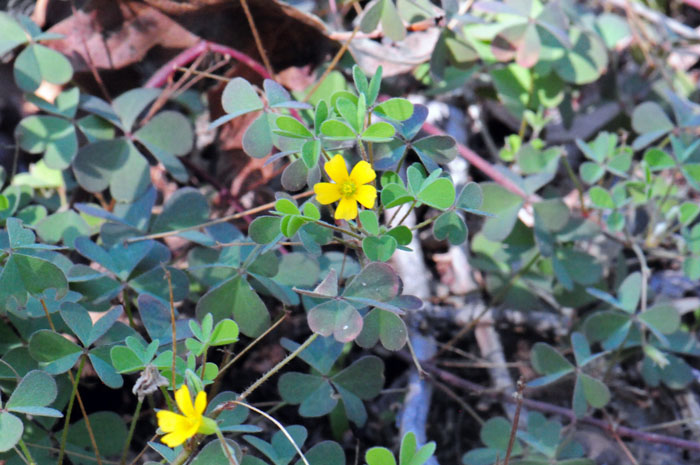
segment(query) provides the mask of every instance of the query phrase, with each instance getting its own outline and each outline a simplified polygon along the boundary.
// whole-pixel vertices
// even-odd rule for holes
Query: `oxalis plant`
[[[0,197],[2,218],[0,292],[1,350],[0,459],[33,463],[126,463],[138,421],[150,423],[153,436],[147,446],[171,464],[345,464],[345,451],[334,441],[325,441],[305,447],[308,432],[302,425],[284,425],[246,400],[297,356],[311,367],[311,373],[285,372],[277,381],[282,400],[298,406],[301,417],[318,417],[334,412],[362,428],[368,418],[363,402],[377,396],[384,386],[384,362],[371,354],[352,361],[341,356],[351,342],[368,349],[379,343],[392,352],[405,347],[408,331],[402,315],[421,306],[419,298],[402,294],[402,282],[388,262],[397,249],[406,250],[416,232],[432,225],[434,236],[459,244],[468,238],[462,211],[480,214],[481,188],[472,182],[457,193],[452,178],[439,167],[456,156],[456,144],[450,137],[434,136],[413,141],[428,112],[402,98],[380,99],[381,67],[369,81],[356,66],[353,71],[355,89],[337,92],[313,105],[297,102],[275,81],[266,79],[261,92],[239,77],[228,82],[221,98],[226,115],[212,124],[210,130],[245,113],[260,112],[243,137],[244,148],[251,157],[267,156],[274,147],[279,151],[270,159],[289,158],[275,202],[250,224],[246,235],[226,221],[209,221],[209,202],[201,192],[187,186],[173,193],[156,215],[152,214],[157,197],[148,175],[148,157],[155,157],[175,179],[186,181],[186,170],[177,157],[190,151],[194,135],[186,112],[198,110],[182,98],[180,111],[148,112],[160,91],[136,88],[108,102],[69,86],[51,104],[32,94],[43,80],[65,85],[73,73],[65,57],[40,43],[51,39],[25,18],[19,22],[1,13],[3,53],[22,47],[14,66],[17,83],[43,112],[23,119],[16,131],[19,148],[43,156],[28,173],[14,175]],[[283,307],[305,309],[310,336],[300,343],[284,340],[290,354],[242,393],[222,391],[222,377],[248,349],[286,318],[267,309],[272,298]],[[132,382],[137,404],[129,424],[111,410],[86,414],[80,381],[88,368],[110,389]],[[411,433],[402,442],[399,464],[421,465],[433,455],[435,444],[419,447]],[[171,252],[158,238],[175,235],[192,242],[185,269],[173,265]],[[414,228],[404,225],[408,213],[425,204],[440,213]],[[366,461],[372,465],[397,463],[388,448],[369,449]],[[66,209],[66,193],[76,189],[91,192],[99,203],[78,203]],[[254,416],[271,423],[277,431],[267,443]],[[178,312],[185,301],[195,302],[194,317]],[[421,163],[406,165],[410,147],[419,153]],[[217,347],[228,347],[225,357],[210,361]],[[253,341],[245,348],[236,348],[241,335]],[[151,416],[141,415],[146,400]],[[411,205],[399,214],[399,205]]]
[[[692,322],[683,321],[676,307],[652,290],[651,260],[677,267],[689,281],[700,279],[700,144],[696,139],[700,109],[680,84],[656,86],[653,95],[633,106],[619,127],[575,139],[567,148],[546,138],[554,112],[569,125],[583,86],[597,82],[619,57],[618,47],[639,34],[616,12],[595,13],[573,2],[503,1],[466,3],[374,0],[359,14],[357,30],[399,41],[418,23],[435,23],[440,33],[429,61],[418,66],[412,75],[433,96],[468,87],[475,97],[498,104],[516,128],[490,150],[502,165],[485,171],[492,181],[455,183],[449,163],[465,150],[452,137],[429,130],[427,106],[381,95],[383,67],[367,77],[357,65],[321,78],[312,91],[292,95],[272,78],[255,85],[240,76],[227,81],[220,99],[224,115],[210,124],[208,132],[242,116],[250,122],[240,138],[246,155],[285,167],[273,202],[223,217],[214,208],[212,189],[190,187],[186,157],[195,145],[194,121],[204,108],[200,94],[191,90],[170,98],[154,88],[133,88],[109,101],[85,92],[74,81],[70,61],[45,44],[59,37],[44,32],[28,18],[0,13],[0,56],[14,53],[13,79],[37,112],[22,119],[15,131],[16,148],[34,156],[26,172],[0,171],[0,464],[120,463],[326,465],[424,465],[436,451],[436,443],[420,444],[412,432],[396,440],[397,450],[374,446],[348,460],[340,441],[344,431],[356,431],[370,424],[370,402],[386,389],[385,354],[411,350],[407,317],[421,310],[422,300],[406,293],[391,260],[398,251],[409,252],[419,236],[470,250],[469,261],[491,306],[575,315],[566,338],[535,342],[529,355],[534,374],[517,393],[518,413],[525,395],[537,395],[555,383],[566,390],[564,416],[598,425],[615,395],[613,377],[624,362],[650,388],[684,389],[693,381],[692,358],[700,355]],[[493,416],[480,425],[482,445],[462,455],[464,465],[504,463],[590,465],[584,447],[573,438],[577,426],[567,426],[532,409],[519,420]],[[240,393],[226,390],[226,375],[235,370],[244,378],[242,359],[284,322],[297,317],[299,340],[280,339],[285,355]],[[127,422],[114,405],[93,412],[85,400],[87,388],[97,386],[132,394],[136,408]],[[284,405],[304,421],[326,417],[336,441],[319,439],[302,425],[285,422],[275,412]],[[155,165],[179,187],[164,199],[150,179]],[[553,180],[564,172],[576,195],[574,202],[563,200]],[[248,401],[262,387],[275,393],[270,411]],[[43,81],[63,87],[51,103],[37,95]],[[573,167],[566,151],[577,149],[583,160]],[[245,228],[237,228],[232,221],[256,214]],[[630,99],[619,89],[605,89],[622,102]],[[483,225],[470,235],[467,222]]]

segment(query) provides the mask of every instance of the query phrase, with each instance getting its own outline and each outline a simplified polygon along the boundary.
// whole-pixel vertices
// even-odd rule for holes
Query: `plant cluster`
[[[445,97],[467,86],[476,98],[498,102],[517,128],[492,153],[502,164],[490,172],[491,181],[462,183],[450,164],[464,149],[449,134],[426,134],[429,106],[384,94],[382,65],[369,77],[356,65],[346,67],[348,79],[328,79],[307,92],[291,93],[272,78],[253,83],[239,76],[227,81],[220,98],[224,115],[210,123],[209,132],[243,116],[251,121],[240,138],[246,155],[285,167],[273,203],[225,216],[214,207],[212,188],[193,185],[185,158],[195,146],[194,122],[204,110],[203,97],[193,89],[170,99],[158,88],[133,88],[108,101],[73,85],[70,60],[45,44],[58,37],[43,31],[27,17],[0,13],[0,56],[14,52],[14,81],[37,111],[23,118],[15,130],[16,148],[34,157],[26,173],[0,170],[0,463],[62,464],[138,460],[131,445],[138,423],[148,423],[154,436],[145,443],[150,456],[171,464],[334,465],[349,464],[341,433],[366,426],[373,412],[367,406],[385,390],[387,354],[411,348],[407,316],[418,315],[424,301],[408,293],[391,262],[397,251],[411,252],[420,239],[470,249],[469,262],[491,304],[526,311],[575,312],[564,347],[541,341],[531,347],[531,365],[540,377],[528,380],[528,395],[567,378],[573,382],[568,402],[577,418],[607,407],[615,395],[610,372],[629,362],[648,388],[682,389],[693,381],[692,360],[700,354],[692,319],[684,320],[673,302],[651,288],[652,262],[678,268],[688,280],[700,280],[700,144],[697,139],[700,112],[681,76],[663,76],[629,112],[628,120],[571,140],[569,146],[548,139],[555,116],[568,128],[582,110],[585,90],[617,70],[618,47],[649,27],[612,12],[569,1],[444,2],[373,0],[366,5],[354,33],[377,31],[398,43],[420,22],[439,18],[439,35],[429,61],[418,66],[412,75],[429,94]],[[463,455],[464,465],[503,463],[582,465],[595,463],[557,420],[532,411],[521,431],[504,417],[492,417],[480,428],[483,445]],[[304,340],[281,339],[287,355],[241,393],[226,389],[223,381],[240,359],[289,315],[302,315]],[[285,425],[247,400],[256,390],[273,379],[282,404],[291,406],[299,419],[327,417],[335,438],[310,444],[305,425]],[[136,408],[129,423],[113,408],[87,414],[81,395],[88,370],[108,389],[133,388]],[[419,444],[413,432],[402,436],[397,459],[387,447],[372,447],[354,461],[372,465],[421,465],[435,459],[436,443]],[[157,166],[178,188],[167,196],[157,190],[150,173]],[[43,81],[64,87],[52,102],[42,99],[37,92]],[[623,101],[629,92],[612,79],[603,90]],[[243,228],[231,220],[262,212]],[[573,202],[561,196],[570,185],[577,194]],[[579,164],[570,155],[574,149],[583,155]]]

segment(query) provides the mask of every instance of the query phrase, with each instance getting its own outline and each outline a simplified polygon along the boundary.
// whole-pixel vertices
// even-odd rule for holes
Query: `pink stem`
[[[490,163],[470,149],[463,145],[458,143],[458,150],[461,156],[478,169],[504,188],[526,200],[530,200],[530,196],[525,192],[515,183],[500,172]],[[434,135],[445,135],[444,131],[429,123],[425,123],[422,128],[428,133]]]
[[[163,86],[171,75],[176,71],[178,67],[183,67],[189,64],[201,55],[210,51],[229,56],[248,66],[254,71],[264,78],[269,78],[270,76],[262,65],[247,55],[233,48],[208,41],[203,40],[196,45],[185,50],[176,56],[160,68],[146,83],[143,87],[150,88],[157,88]]]

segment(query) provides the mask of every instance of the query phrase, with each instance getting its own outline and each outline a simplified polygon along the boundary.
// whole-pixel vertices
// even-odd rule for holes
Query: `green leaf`
[[[566,204],[560,198],[544,200],[533,205],[535,216],[536,226],[550,232],[559,232],[568,224],[570,216],[569,210]]]
[[[552,374],[556,373],[569,372],[573,371],[574,367],[571,363],[548,344],[539,342],[534,345],[531,352],[531,359],[533,367],[539,374]]]
[[[373,447],[368,449],[365,455],[365,460],[367,463],[367,465],[396,465],[395,459],[392,453],[387,449],[383,447]]]
[[[267,244],[273,242],[281,234],[280,227],[281,218],[277,216],[262,216],[254,219],[249,226],[249,234],[252,240],[259,244]]]
[[[236,276],[211,289],[197,302],[196,313],[199,320],[207,313],[211,313],[217,322],[232,315],[239,326],[241,332],[248,337],[258,337],[270,324],[270,315],[263,301],[253,290],[249,283],[241,276]]]
[[[282,173],[281,182],[283,187],[288,191],[293,192],[301,190],[307,183],[309,171],[303,159],[296,159],[289,164]]]
[[[673,306],[669,305],[659,304],[647,310],[639,315],[639,320],[646,324],[646,325],[662,334],[673,334],[679,327],[681,322],[679,313]]]
[[[163,206],[161,214],[156,217],[152,224],[151,231],[155,233],[175,230],[194,226],[208,221],[209,209],[209,205],[207,200],[197,189],[190,187],[185,187],[178,190],[170,196]]]
[[[66,278],[61,269],[52,263],[42,259],[14,252],[6,262],[5,266],[0,274],[0,304],[5,303],[8,297],[12,295],[21,306],[27,302],[27,293],[36,296],[40,296],[49,289],[56,289],[55,298],[60,300],[68,291],[68,284]]]
[[[263,109],[263,103],[255,90],[248,81],[239,77],[231,80],[225,87],[221,97],[223,109],[228,115],[225,117],[227,121],[247,113]],[[212,125],[218,125],[216,120]]]
[[[110,140],[98,141],[87,145],[80,148],[73,163],[73,170],[77,181],[86,191],[94,193],[101,192],[108,187],[113,176],[126,162],[130,148],[128,143],[122,139],[114,139]]]
[[[692,202],[683,202],[679,207],[679,222],[684,225],[689,225],[700,213],[700,205],[696,203]]]
[[[109,411],[103,411],[90,414],[88,417],[99,452],[106,457],[119,455],[127,437],[127,430],[125,422],[117,413]],[[73,449],[78,448],[94,457],[95,454],[92,446],[90,434],[88,432],[85,419],[82,419],[70,425],[68,436],[69,449]]]
[[[495,242],[499,242],[506,238],[512,230],[517,220],[517,215],[523,203],[522,197],[512,193],[496,183],[483,183],[482,186],[484,200],[482,208],[485,212],[495,215],[491,218],[487,219],[482,229],[483,234],[490,240]]]
[[[318,305],[314,307],[308,312],[307,319],[309,327],[312,331],[325,337],[333,335],[337,341],[345,343],[355,339],[362,329],[363,320],[360,314],[353,306],[346,302],[341,300],[332,300]]]
[[[263,158],[270,154],[273,148],[272,134],[268,116],[266,113],[261,113],[248,127],[243,135],[242,144],[244,152],[254,158]]]
[[[351,127],[339,120],[325,120],[321,126],[321,132],[327,139],[334,140],[348,140],[355,139],[356,135]]]
[[[379,235],[380,232],[378,219],[376,213],[371,210],[364,210],[359,213],[359,219],[363,229],[372,235]]]
[[[370,298],[382,302],[390,300],[396,296],[399,290],[399,280],[398,276],[390,266],[382,263],[372,262],[365,267],[352,279],[343,292],[343,296],[350,299],[355,298]]]
[[[591,201],[594,206],[601,209],[615,209],[615,204],[612,197],[609,192],[605,189],[599,186],[594,186],[589,189],[588,194]]]
[[[442,177],[430,182],[425,182],[421,187],[417,195],[418,200],[425,204],[438,209],[444,210],[452,206],[455,200],[456,194],[454,186],[451,179]]]
[[[413,201],[414,197],[401,185],[397,184],[391,184],[384,186],[381,192],[381,201],[385,208],[389,208],[404,204]]]
[[[33,115],[23,119],[17,127],[17,134],[20,146],[25,151],[35,154],[44,153],[44,161],[49,168],[61,170],[69,167],[78,150],[78,141],[74,126],[70,121],[59,117],[43,115],[39,116]]]
[[[135,133],[134,137],[146,147],[156,159],[161,162],[174,177],[181,182],[186,182],[188,178],[187,171],[179,160],[174,157],[186,155],[192,150],[194,142],[194,133],[190,124],[186,117],[179,113],[172,111],[163,111],[154,116],[149,122]]]
[[[436,239],[441,240],[448,239],[449,243],[453,245],[458,245],[466,242],[468,230],[466,225],[460,216],[453,211],[447,211],[439,216],[433,225],[433,234]]]
[[[362,247],[364,252],[370,260],[375,261],[385,262],[391,259],[392,256],[398,245],[396,239],[390,235],[383,235],[379,237],[373,236],[365,237],[362,242]]]
[[[316,139],[306,141],[302,147],[302,158],[307,168],[311,169],[317,166],[321,151],[322,145],[320,141]]]
[[[597,80],[606,68],[608,64],[608,54],[605,46],[596,34],[574,26],[569,28],[569,36],[572,46],[571,48],[563,48],[563,56],[555,61],[553,65],[555,71],[564,81],[579,85],[589,83]]]
[[[282,115],[283,116],[278,116],[275,122],[280,131],[275,131],[275,132],[286,137],[301,138],[305,139],[314,137],[312,132],[296,119],[290,116]]]
[[[42,240],[48,243],[55,243],[63,241],[66,246],[73,247],[75,239],[80,236],[89,236],[91,232],[91,228],[82,216],[72,210],[66,210],[68,211],[58,212],[46,217],[37,223],[36,230]]]
[[[10,15],[5,12],[0,12],[0,57],[1,57],[16,47],[28,42],[29,38],[27,34],[24,30]]]
[[[396,121],[403,121],[409,119],[413,113],[413,104],[408,100],[401,98],[391,98],[381,103],[375,107],[375,112],[381,117]]]
[[[331,380],[334,384],[347,390],[363,400],[368,400],[377,396],[380,392],[384,385],[384,362],[378,357],[371,355],[360,358],[351,365],[332,377]]]
[[[602,408],[610,401],[610,392],[606,385],[602,382],[584,373],[580,373],[579,376],[585,398],[590,405],[595,408]]]
[[[620,285],[617,291],[618,300],[611,302],[613,305],[629,313],[634,313],[640,301],[642,282],[642,274],[639,272],[634,272],[627,276]]]
[[[388,231],[387,234],[395,238],[398,244],[402,246],[406,246],[410,244],[412,240],[413,235],[409,227],[402,225],[400,225]]]
[[[446,164],[455,159],[458,153],[457,143],[451,136],[437,135],[425,137],[413,142],[411,146],[421,159],[427,168],[427,161],[429,160],[439,165]]]
[[[189,464],[194,465],[229,465],[229,460],[223,448],[224,446],[219,439],[215,439],[204,446]],[[236,463],[240,464],[242,459],[242,452],[240,446],[234,441],[230,439],[225,439],[227,447],[231,456],[233,457]]]
[[[33,370],[26,374],[15,388],[5,406],[6,410],[22,412],[23,407],[44,407],[50,404],[55,400],[57,393],[57,388],[54,379],[45,372],[38,370]],[[60,417],[60,412],[57,412]]]
[[[337,110],[344,120],[348,123],[355,133],[359,133],[363,126],[364,115],[358,115],[358,106],[355,99],[351,100],[344,97],[336,98],[335,105]]]
[[[632,114],[632,127],[638,134],[659,133],[659,137],[675,128],[663,109],[658,103],[649,101],[641,104],[635,107]]]
[[[509,438],[510,437],[511,425],[509,421],[502,417],[494,417],[487,420],[482,427],[480,433],[480,438],[483,443],[490,448],[504,452],[507,450]],[[518,447],[518,451],[520,448],[519,441],[515,440]],[[512,452],[516,452],[515,447]]]
[[[5,452],[13,449],[21,438],[24,430],[22,421],[20,419],[8,412],[0,412],[0,452]]]
[[[387,142],[391,140],[395,133],[395,128],[390,124],[386,122],[376,122],[371,125],[361,133],[361,140],[368,142]]]
[[[37,90],[43,81],[58,85],[66,84],[73,77],[73,70],[71,64],[63,54],[37,43],[33,43],[26,47],[17,57],[14,63],[14,78],[19,88],[26,92],[32,93]]]
[[[212,332],[210,342],[212,346],[226,345],[238,341],[239,329],[237,324],[233,320],[225,319],[218,323]]]
[[[692,280],[696,280],[700,279],[700,257],[694,256],[690,256],[685,259],[683,263],[683,270],[686,277]]]
[[[76,344],[68,340],[55,332],[48,330],[40,330],[32,334],[29,343],[29,350],[33,358],[40,362],[49,364],[45,368],[47,372],[54,374],[62,373],[71,369],[82,353],[82,349]]]
[[[135,122],[139,116],[161,93],[161,89],[145,88],[135,88],[121,94],[112,102],[112,107],[114,112],[118,117],[121,122],[122,129],[126,132],[131,132]],[[106,117],[106,115],[96,112],[99,116]]]
[[[579,170],[582,179],[585,183],[590,184],[595,184],[605,173],[605,168],[602,166],[594,162],[585,162],[580,165]]]
[[[375,346],[378,341],[388,350],[395,351],[400,350],[406,343],[408,336],[408,331],[406,325],[400,317],[394,313],[386,310],[375,308],[365,316],[362,331],[355,341],[359,346],[369,349]]]

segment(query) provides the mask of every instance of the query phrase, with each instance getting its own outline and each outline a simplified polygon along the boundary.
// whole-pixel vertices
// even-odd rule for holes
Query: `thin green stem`
[[[569,176],[572,180],[577,190],[580,204],[581,210],[584,216],[587,216],[587,209],[585,205],[584,198],[583,186],[579,178],[574,171],[565,153],[561,158]]]
[[[538,251],[526,264],[511,275],[507,282],[495,296],[493,300],[494,305],[501,302],[500,301],[504,298],[507,291],[511,288],[515,281],[529,270],[537,261],[541,257],[541,253]]]
[[[137,329],[133,318],[131,307],[131,303],[128,295],[128,291],[126,287],[125,287],[122,293],[122,297],[124,310],[128,317],[129,325],[132,329]]]
[[[408,217],[415,207],[416,203],[417,203],[417,199],[414,199],[405,215],[404,215],[398,223],[397,226],[403,224],[403,223]]]
[[[317,219],[314,223],[332,230],[340,233],[348,235],[356,239],[361,240],[362,236],[353,232],[325,222]]]
[[[36,463],[31,454],[24,441],[20,438],[18,443],[19,443],[20,448],[25,456],[27,460],[30,465],[36,465]]]
[[[413,230],[417,230],[429,225],[435,221],[438,217],[439,216],[434,216],[430,218],[429,218],[418,224],[410,228],[413,232]]]
[[[73,380],[73,385],[66,413],[65,415],[64,426],[61,439],[59,454],[57,462],[57,465],[62,465],[65,453],[65,449],[70,422],[71,415],[77,393],[79,380],[85,364],[85,357],[81,356],[77,373]]]
[[[169,410],[171,411],[175,411],[175,407],[173,403],[169,393],[166,387],[162,385],[159,387],[164,397]]]
[[[125,444],[123,450],[120,463],[124,465],[126,464],[126,459],[134,433],[136,424],[137,424],[143,403],[143,399],[139,398],[132,418],[129,430]]]
[[[163,268],[168,283],[170,310],[171,327],[172,349],[172,359],[171,386],[174,392],[176,388],[176,361],[177,357],[176,348],[176,326],[174,310],[174,299],[171,274],[164,265]]]
[[[231,453],[230,449],[220,429],[219,430],[218,426],[215,432],[220,441],[221,447],[228,460],[230,465],[239,465],[236,459]]]
[[[303,343],[286,357],[262,376],[242,393],[238,398],[240,400],[245,400],[250,395],[259,387],[295,358],[312,343],[318,336],[318,334],[314,333]]]

